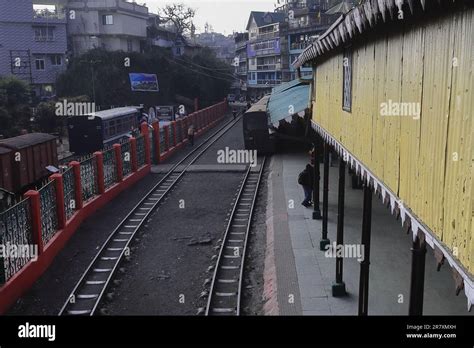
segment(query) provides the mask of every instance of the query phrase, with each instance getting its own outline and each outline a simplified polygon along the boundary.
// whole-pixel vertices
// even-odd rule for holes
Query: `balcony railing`
[[[237,74],[246,74],[247,72],[247,68],[237,68],[236,71]]]
[[[246,48],[247,44],[246,40],[245,42],[242,42],[236,43],[236,50],[240,50]]]
[[[275,53],[275,49],[273,48],[268,48],[270,49],[266,49],[256,50],[255,53],[256,56],[269,55],[278,55],[281,53]]]
[[[50,42],[54,41],[54,35],[50,35],[46,36],[40,35],[42,36],[34,36],[34,40],[37,42]]]
[[[290,45],[290,49],[293,50],[303,50],[310,45],[310,42],[303,42],[299,43],[293,43]]]
[[[257,71],[269,71],[280,70],[281,68],[281,64],[264,64],[262,65],[257,65]]]
[[[279,37],[279,32],[277,31],[273,32],[272,32],[260,34],[257,35],[256,40],[263,40],[275,38]]]
[[[311,6],[308,6],[304,4],[300,3],[289,3],[281,6],[275,9],[275,12],[285,13],[290,10],[306,10],[309,12],[325,11],[329,9],[329,8],[328,4],[322,1],[321,2],[320,4],[315,4]]]
[[[41,10],[35,10],[33,13],[33,17],[34,19],[43,20],[63,20],[65,19],[65,15],[66,14],[61,11]]]
[[[273,86],[281,84],[282,81],[279,79],[280,80],[270,79],[261,79],[257,80],[257,85],[264,85]]]
[[[323,20],[322,22],[321,18],[317,18],[315,19],[311,19],[308,21],[303,22],[297,21],[290,21],[288,24],[289,29],[298,29],[303,28],[312,27],[320,25],[324,25]]]

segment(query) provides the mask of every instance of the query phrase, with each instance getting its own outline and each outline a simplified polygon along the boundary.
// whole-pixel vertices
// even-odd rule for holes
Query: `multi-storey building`
[[[237,76],[243,71],[247,70],[247,77],[248,95],[257,97],[270,92],[273,87],[296,78],[297,72],[292,64],[308,45],[321,34],[328,29],[333,22],[342,14],[352,8],[354,0],[282,0],[283,4],[275,9],[275,12],[251,12],[247,26],[248,38],[246,43],[241,36],[236,36],[236,56],[239,60],[239,66],[235,68]],[[312,68],[309,63],[300,67],[301,76],[312,76]],[[241,59],[245,46],[246,59]]]
[[[283,58],[285,68],[283,72],[283,81],[294,80],[298,75],[292,64],[308,45],[326,31],[335,20],[343,13],[348,11],[352,6],[352,0],[286,0],[285,4],[277,8],[275,12],[280,12],[285,14],[286,18],[285,24],[281,26],[281,36],[287,37],[288,45],[287,53]],[[312,76],[312,68],[309,63],[300,67],[301,76]]]
[[[245,96],[247,91],[247,42],[249,37],[248,33],[237,33],[234,35],[235,47],[235,56],[234,60],[235,74],[238,80],[234,83],[232,88],[234,93],[241,96]]]
[[[65,70],[67,45],[65,9],[57,1],[49,0],[0,0],[0,76],[9,76],[13,75],[25,81],[31,85],[33,94],[37,96],[49,96],[55,93],[54,84],[58,75]]]
[[[143,48],[147,38],[147,23],[149,18],[148,7],[123,0],[70,0],[68,3],[68,34],[70,47],[74,55],[80,54],[88,50],[96,48],[101,48],[111,51],[140,52]]]
[[[260,96],[270,92],[272,88],[282,82],[282,55],[284,54],[282,48],[286,43],[286,39],[280,36],[280,26],[285,20],[285,14],[274,12],[262,12],[252,11],[246,29],[248,32],[249,37],[247,45],[247,82],[248,94],[251,96]]]

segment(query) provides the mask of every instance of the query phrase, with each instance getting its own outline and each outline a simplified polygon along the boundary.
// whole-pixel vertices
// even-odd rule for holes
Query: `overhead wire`
[[[198,67],[204,69],[209,70],[213,72],[216,72],[216,70],[221,70],[219,69],[215,69],[200,65],[191,61],[189,61],[189,62],[177,57],[173,58],[180,61],[181,61],[184,63],[190,64]],[[217,72],[223,75],[230,76],[233,78],[236,78],[235,74],[223,73]],[[226,70],[228,70],[227,68]]]
[[[227,74],[233,78],[233,80],[226,78],[223,77],[210,75],[198,70],[193,69],[188,66],[178,62],[178,61],[167,58],[164,58],[167,60],[172,63],[176,64],[189,70],[201,75],[209,77],[215,79],[223,80],[224,81],[230,82],[241,81],[238,78],[229,74]]]

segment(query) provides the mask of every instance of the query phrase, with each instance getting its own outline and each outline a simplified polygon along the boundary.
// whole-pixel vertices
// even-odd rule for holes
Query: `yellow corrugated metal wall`
[[[343,61],[342,53],[317,64],[315,76],[315,101],[313,109],[313,119],[337,139],[360,160],[400,198],[437,236],[453,253],[470,272],[474,274],[474,114],[473,42],[474,34],[474,16],[472,9],[420,25],[405,28],[403,33],[395,35],[382,35],[376,40],[353,48],[352,111],[342,111]],[[421,112],[419,120],[416,116],[381,116],[381,103],[419,103]]]

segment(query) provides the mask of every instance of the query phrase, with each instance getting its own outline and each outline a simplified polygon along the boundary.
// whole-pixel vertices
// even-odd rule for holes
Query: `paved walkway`
[[[294,315],[357,315],[360,265],[356,258],[344,258],[344,278],[348,295],[341,298],[332,298],[331,287],[335,277],[335,258],[328,257],[318,248],[321,237],[321,221],[312,220],[312,209],[302,207],[303,192],[297,181],[298,174],[305,166],[309,158],[305,153],[276,155],[272,158],[269,181],[269,200],[267,208],[267,258],[265,280],[265,293],[268,301],[265,309],[267,314]],[[369,315],[406,315],[408,311],[411,262],[411,237],[403,231],[400,224],[378,198],[374,197],[373,202],[370,279],[369,286]],[[443,266],[440,272],[436,272],[436,264],[432,250],[428,248],[426,263],[424,315],[473,315],[466,310],[466,299],[463,293],[456,297],[450,266]],[[349,175],[346,179],[346,199],[344,240],[345,244],[360,245],[361,235],[362,201],[362,190],[352,190]],[[331,243],[335,242],[337,213],[337,201],[338,167],[331,167],[330,171],[328,231]]]

